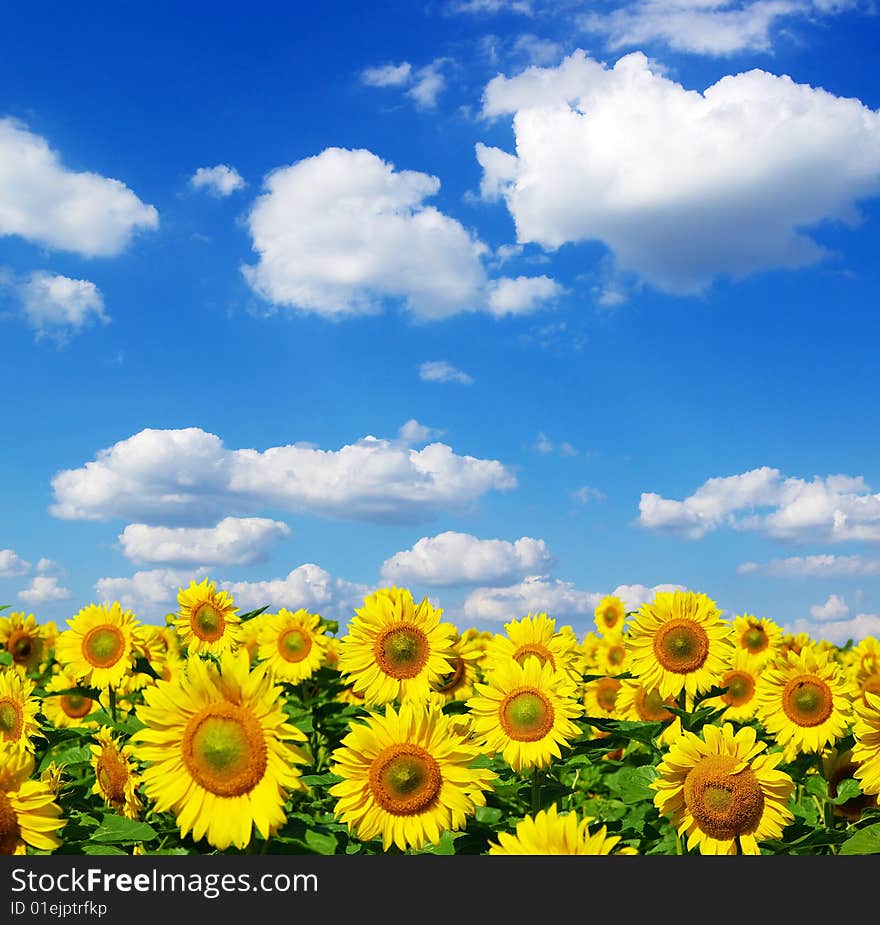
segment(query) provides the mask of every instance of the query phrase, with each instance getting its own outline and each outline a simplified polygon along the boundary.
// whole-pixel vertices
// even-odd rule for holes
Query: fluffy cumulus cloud
[[[361,72],[361,80],[365,85],[386,88],[405,88],[405,95],[413,101],[418,109],[432,109],[436,107],[438,98],[447,85],[444,71],[450,60],[446,58],[438,58],[423,67],[415,68],[409,61],[403,61],[399,64],[385,64],[367,68]]]
[[[273,509],[364,521],[410,523],[427,519],[438,511],[471,504],[487,492],[514,488],[517,479],[500,461],[456,454],[449,445],[435,441],[417,450],[400,442],[368,436],[334,451],[298,444],[271,447],[265,450],[225,448],[219,437],[195,427],[173,430],[146,429],[103,450],[82,467],[59,472],[52,480],[55,501],[50,510],[58,518],[96,520],[119,518],[130,522],[169,526],[212,526],[225,516],[252,516]]]
[[[831,475],[810,480],[784,476],[777,468],[763,467],[737,475],[711,478],[683,500],[667,499],[656,493],[642,493],[639,508],[642,527],[695,539],[723,527],[757,532],[774,539],[793,542],[821,541],[832,542],[857,541],[880,542],[880,493],[873,493],[861,476]]]
[[[212,167],[199,167],[190,179],[189,184],[194,190],[203,190],[215,196],[226,197],[245,186],[245,181],[235,168],[224,164],[219,164]]]
[[[670,592],[687,590],[685,586],[677,584],[662,583],[649,587],[642,584],[619,585],[610,593],[624,601],[627,611],[635,611],[644,604],[652,602],[658,592]]]
[[[269,303],[334,319],[380,312],[387,300],[401,305],[418,320],[440,319],[465,311],[499,312],[491,305],[492,292],[482,260],[490,249],[458,222],[424,201],[439,192],[438,178],[412,170],[398,170],[366,149],[331,148],[270,173],[246,220],[259,261],[242,269],[252,288]],[[528,284],[517,282],[520,311],[525,301],[536,310],[547,293],[546,283],[526,292]]]
[[[69,589],[60,585],[59,577],[41,575],[34,577],[28,586],[17,594],[19,599],[31,606],[36,606],[70,599],[72,595]]]
[[[880,637],[880,614],[860,613],[848,619],[836,619],[821,621],[802,619],[791,621],[784,626],[785,631],[795,633],[806,632],[814,639],[827,641],[839,646],[844,646],[849,639],[856,642],[869,636]]]
[[[159,220],[156,208],[144,203],[122,182],[90,172],[74,171],[64,166],[58,153],[50,147],[46,140],[15,120],[0,118],[0,235],[16,235],[45,247],[77,253],[87,257],[112,256],[124,250],[138,231],[157,229]]]
[[[497,539],[481,539],[466,533],[447,531],[432,537],[422,537],[410,549],[398,552],[384,562],[380,573],[384,581],[398,585],[417,584],[440,587],[447,587],[470,584],[498,585],[512,582],[545,569],[552,563],[552,557],[544,540],[522,537],[513,542]]]
[[[850,609],[844,598],[836,594],[831,594],[824,603],[812,606],[810,610],[811,615],[814,619],[822,621],[829,620],[839,620],[849,615]]]
[[[628,54],[609,67],[577,50],[554,68],[531,67],[514,77],[496,76],[484,89],[483,112],[488,119],[512,115],[516,155],[478,143],[476,153],[483,170],[481,192],[486,199],[503,199],[515,223],[518,243],[536,243],[551,252],[570,242],[601,241],[613,256],[611,275],[637,278],[663,291],[696,295],[721,276],[736,279],[762,270],[803,267],[827,256],[808,230],[832,221],[852,225],[860,221],[857,202],[880,193],[880,114],[859,102],[758,69],[724,77],[703,91],[691,90],[661,74],[640,51]]]
[[[199,528],[150,526],[146,524],[129,524],[119,536],[120,547],[128,559],[139,564],[183,565],[188,564],[221,565],[245,565],[265,560],[269,549],[290,533],[290,529],[285,523],[265,518],[244,518],[226,517],[213,527]]]
[[[549,303],[564,292],[564,288],[549,277],[543,275],[536,277],[528,277],[504,278],[492,281],[489,285],[489,311],[497,316],[531,314],[539,307]]]
[[[812,18],[855,6],[859,0],[635,0],[618,4],[611,10],[591,9],[577,17],[577,24],[586,31],[604,36],[608,47],[612,49],[641,46],[647,43],[660,42],[674,50],[711,55],[726,55],[744,51],[764,51],[772,49],[775,26],[791,20]]]
[[[483,587],[477,588],[466,597],[463,606],[463,614],[466,619],[474,621],[495,621],[504,622],[525,617],[529,613],[543,612],[556,619],[563,622],[592,616],[595,608],[604,595],[597,593],[578,590],[572,583],[540,575],[533,575],[514,585],[497,588]]]
[[[30,569],[30,563],[25,560],[12,549],[7,548],[5,549],[0,549],[0,577],[12,577],[27,574]]]
[[[339,620],[341,632],[356,609],[362,605],[365,597],[373,590],[367,586],[335,578],[316,564],[306,563],[290,571],[286,577],[261,581],[220,581],[217,586],[231,593],[237,605],[245,610],[256,609],[267,605],[272,611],[284,607],[291,610],[303,608],[326,618]]]
[[[188,587],[191,581],[200,582],[208,573],[208,569],[201,566],[190,570],[161,568],[139,571],[129,577],[102,577],[95,583],[95,591],[100,601],[118,601],[123,608],[133,611],[138,617],[146,622],[160,623],[167,614],[174,613],[178,606],[177,597],[180,589]]]
[[[104,299],[95,284],[87,280],[69,278],[65,276],[46,272],[35,272],[18,288],[26,320],[35,333],[37,339],[46,338],[63,341],[83,329],[97,323],[106,324],[110,320],[104,309]]]
[[[756,574],[777,577],[827,577],[880,575],[880,558],[857,555],[840,556],[829,554],[818,554],[802,557],[795,556],[773,559],[765,563],[745,562],[736,567],[738,573],[744,575]]]
[[[419,365],[419,375],[421,380],[425,381],[445,383],[452,382],[467,385],[473,384],[473,377],[446,361],[440,360],[438,361],[425,361]]]

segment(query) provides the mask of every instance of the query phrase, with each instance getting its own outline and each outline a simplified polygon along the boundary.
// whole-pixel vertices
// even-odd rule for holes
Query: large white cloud
[[[349,582],[332,576],[324,569],[313,563],[306,563],[290,571],[286,577],[259,581],[220,581],[217,586],[231,593],[237,605],[245,610],[255,609],[265,606],[274,611],[282,607],[292,610],[303,608],[327,618],[339,620],[341,630],[372,589],[365,585]]]
[[[880,558],[873,558],[860,555],[838,556],[830,554],[817,554],[803,557],[796,556],[773,559],[765,563],[747,562],[740,564],[737,568],[738,574],[757,574],[778,577],[808,577],[868,576],[880,574]]]
[[[573,583],[540,575],[533,575],[514,585],[498,588],[480,587],[471,592],[464,601],[463,614],[465,618],[474,621],[486,620],[504,622],[521,619],[529,613],[543,612],[559,621],[572,620],[581,617],[592,617],[595,608],[604,595],[596,592],[587,592],[576,589]]]
[[[158,213],[153,206],[145,204],[122,182],[90,172],[77,172],[64,167],[59,156],[41,136],[34,134],[16,120],[4,118],[0,120],[0,235],[16,235],[50,248],[74,252],[88,257],[111,256],[123,251],[137,231],[158,228]]]
[[[880,614],[859,613],[854,618],[824,621],[816,621],[805,619],[794,620],[784,625],[784,631],[795,633],[806,632],[815,640],[824,640],[840,646],[845,645],[850,638],[856,643],[869,635],[880,639]]]
[[[836,594],[831,594],[824,603],[811,606],[810,613],[813,618],[820,621],[831,620],[839,620],[849,615],[850,609],[844,598]]]
[[[132,610],[138,617],[146,622],[161,622],[166,615],[176,612],[178,605],[177,597],[180,589],[189,587],[191,581],[200,582],[208,573],[208,569],[202,566],[188,570],[162,568],[140,571],[128,577],[102,577],[96,582],[95,589],[100,601],[118,601],[124,608]]]
[[[128,559],[139,564],[191,565],[195,564],[214,565],[245,565],[264,560],[270,548],[291,532],[285,523],[265,518],[244,518],[226,517],[213,527],[199,528],[153,526],[145,524],[129,524],[119,536],[120,547]]]
[[[577,50],[555,68],[531,67],[511,78],[499,74],[484,89],[483,112],[488,119],[513,114],[515,155],[479,144],[476,155],[483,168],[482,193],[486,198],[503,198],[514,220],[519,243],[535,243],[552,252],[569,242],[600,241],[613,253],[615,274],[633,275],[662,290],[682,294],[700,293],[718,277],[740,278],[764,269],[801,267],[822,259],[827,253],[808,231],[828,222],[858,223],[858,201],[880,194],[880,114],[859,102],[758,69],[725,77],[701,92],[689,89],[657,72],[642,52],[625,55],[610,68]]]
[[[469,534],[452,531],[447,531],[431,537],[422,537],[409,549],[398,552],[384,562],[381,571],[382,578],[387,582],[403,585],[415,583],[438,587],[449,587],[468,584],[496,585],[510,583],[543,570],[551,564],[553,558],[544,540],[522,537],[513,542],[497,539],[480,539]]]
[[[26,574],[30,569],[31,564],[10,548],[5,549],[0,549],[0,577],[12,577]]]
[[[437,193],[441,184],[436,177],[412,170],[399,170],[366,149],[327,148],[319,154],[275,170],[265,178],[263,194],[256,199],[247,221],[258,263],[243,267],[243,274],[257,293],[269,302],[334,319],[380,312],[386,300],[402,304],[415,319],[442,319],[467,310],[499,313],[496,289],[491,289],[482,261],[489,248],[457,221],[424,201]],[[538,310],[544,300],[557,293],[545,283],[533,285],[526,299],[526,283],[516,282],[520,310]]]
[[[96,323],[106,324],[110,320],[104,309],[104,298],[92,281],[71,278],[42,271],[33,273],[20,287],[20,294],[26,320],[34,330],[38,339],[44,337],[63,341],[73,334]]]
[[[642,493],[640,503],[640,522],[645,527],[694,539],[725,526],[740,530],[755,531],[775,539],[796,542],[820,540],[830,542],[859,541],[880,542],[880,493],[872,493],[862,476],[834,475],[815,477],[810,481],[796,477],[785,477],[778,468],[762,467],[738,475],[711,478],[682,501],[667,499],[656,493]]]
[[[18,597],[29,605],[34,606],[66,600],[72,597],[71,591],[65,587],[61,586],[57,576],[35,576],[27,587],[18,593]]]
[[[258,449],[227,449],[217,435],[193,427],[173,430],[146,429],[99,452],[96,458],[79,468],[61,471],[51,480],[55,498],[51,514],[64,519],[103,520],[113,518],[156,525],[212,526],[225,516],[249,516],[270,509],[310,513],[329,517],[379,522],[417,522],[448,508],[468,505],[490,490],[507,490],[516,486],[515,475],[499,461],[455,454],[450,446],[435,441],[419,449],[394,441],[369,436],[334,451],[297,444]]]

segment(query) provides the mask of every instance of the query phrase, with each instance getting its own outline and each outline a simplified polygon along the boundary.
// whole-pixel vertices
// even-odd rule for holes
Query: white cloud
[[[93,282],[45,272],[34,272],[20,287],[19,291],[27,322],[35,332],[37,339],[50,338],[63,342],[72,335],[97,322],[105,324],[111,320],[104,312],[104,298]]]
[[[189,181],[191,187],[197,190],[204,190],[215,196],[226,197],[245,186],[245,181],[235,168],[224,164],[219,164],[212,167],[199,167]]]
[[[512,12],[530,16],[534,11],[534,5],[532,0],[453,0],[449,8],[452,13],[482,14],[504,12]]]
[[[578,455],[578,450],[570,443],[565,441],[557,445],[551,440],[547,436],[544,432],[539,432],[537,440],[533,448],[543,455],[547,455],[555,452],[564,457],[570,457]]]
[[[265,560],[269,549],[290,533],[290,529],[285,523],[265,518],[243,518],[227,517],[211,528],[157,527],[141,524],[129,524],[119,536],[122,551],[129,560],[139,564],[193,565],[199,563],[206,565],[245,565]]]
[[[55,497],[50,513],[64,519],[104,520],[117,517],[127,521],[174,526],[210,526],[224,516],[249,516],[268,508],[373,522],[416,523],[450,507],[466,506],[490,490],[506,490],[517,486],[514,474],[499,461],[456,455],[448,445],[436,442],[417,450],[392,441],[369,436],[335,451],[297,444],[271,447],[265,450],[224,448],[221,438],[196,427],[173,430],[146,429],[101,451],[81,468],[60,471],[51,481]]]
[[[649,587],[642,584],[619,585],[610,593],[622,599],[625,603],[627,612],[635,611],[643,604],[652,602],[658,592],[664,592],[683,591],[687,590],[685,585],[662,583]]]
[[[434,536],[420,538],[412,548],[395,554],[383,563],[381,573],[383,580],[400,585],[415,583],[436,587],[448,587],[469,584],[498,585],[511,582],[544,569],[553,561],[545,541],[528,537],[522,537],[513,542],[496,539],[483,540],[466,533],[447,531]]]
[[[880,114],[858,101],[757,69],[725,77],[702,92],[690,90],[658,73],[642,52],[625,55],[610,68],[577,50],[554,69],[531,67],[511,79],[499,74],[484,89],[483,112],[487,118],[513,114],[516,156],[479,144],[475,152],[484,172],[480,190],[486,198],[503,198],[515,223],[518,243],[536,243],[551,252],[570,242],[601,241],[613,255],[612,276],[629,275],[667,292],[696,295],[721,276],[737,279],[762,270],[803,267],[828,256],[808,231],[830,221],[853,225],[860,220],[857,202],[880,192]]]
[[[51,573],[61,574],[64,570],[53,560],[42,556],[38,561],[36,565],[36,571],[42,574]]]
[[[880,615],[874,614],[861,613],[847,620],[835,620],[817,623],[812,621],[803,619],[790,622],[783,628],[788,632],[798,633],[806,632],[815,640],[824,640],[840,646],[845,645],[850,638],[856,643],[868,636],[880,638]]]
[[[18,598],[33,606],[70,599],[72,595],[69,589],[60,586],[58,577],[53,576],[35,576],[28,587],[18,593]]]
[[[581,503],[586,504],[594,500],[600,501],[605,499],[606,495],[601,491],[590,486],[585,485],[575,491],[572,495],[573,499]]]
[[[543,612],[558,620],[563,620],[581,617],[591,617],[603,594],[577,590],[572,583],[539,575],[527,576],[523,581],[508,587],[496,588],[480,587],[471,592],[464,601],[463,610],[464,617],[470,620],[506,621],[523,618],[529,613]]]
[[[876,575],[880,574],[880,558],[871,558],[859,555],[839,556],[828,554],[820,554],[802,557],[792,557],[773,559],[766,563],[744,562],[737,567],[738,574],[760,574],[778,577],[830,577]]]
[[[559,284],[545,275],[535,277],[500,278],[489,283],[489,310],[497,316],[529,314],[561,295],[566,290]]]
[[[355,609],[363,605],[364,599],[371,591],[369,587],[332,577],[329,573],[315,564],[307,563],[294,569],[284,578],[261,581],[218,582],[218,586],[231,594],[237,606],[245,610],[249,610],[267,606],[273,611],[283,607],[294,610],[302,607],[329,619],[340,620],[340,634]]]
[[[364,69],[361,73],[361,79],[366,85],[379,87],[400,86],[407,84],[410,80],[413,66],[408,62],[404,61],[398,65],[388,64]]]
[[[655,493],[642,493],[640,503],[640,522],[644,527],[695,539],[724,526],[740,530],[757,532],[775,539],[796,542],[815,540],[830,542],[861,541],[880,542],[880,494],[872,493],[861,476],[831,475],[809,481],[794,477],[785,477],[778,469],[763,467],[737,475],[709,479],[692,494],[682,501],[666,499]]]
[[[399,430],[399,435],[404,444],[408,446],[422,445],[442,434],[440,430],[423,425],[413,418],[403,424]]]
[[[27,573],[30,569],[30,563],[26,561],[13,550],[9,548],[5,549],[0,549],[0,577],[10,577],[19,576]]]
[[[490,249],[459,222],[424,202],[438,192],[440,184],[436,177],[415,171],[399,171],[366,149],[329,148],[318,154],[272,172],[265,178],[263,191],[246,219],[258,261],[241,269],[254,291],[270,303],[332,319],[380,313],[386,300],[398,303],[417,321],[438,320],[463,312],[479,311],[495,313],[490,297],[503,282],[488,280],[482,261]],[[547,284],[541,283],[529,303],[536,309]],[[521,292],[533,284],[517,283]]]
[[[712,55],[728,55],[744,51],[768,51],[772,48],[773,29],[778,23],[796,18],[814,18],[823,12],[836,12],[855,5],[855,0],[834,0],[830,3],[820,0],[636,0],[625,3],[606,13],[593,11],[578,17],[577,23],[585,30],[605,36],[607,45],[611,49],[640,46],[651,42],[662,42],[673,50]]]
[[[140,571],[129,577],[103,577],[96,582],[95,589],[100,599],[107,601],[118,601],[123,608],[132,610],[144,622],[161,622],[165,615],[176,612],[178,606],[177,597],[179,589],[188,587],[191,581],[200,581],[209,574],[207,568],[199,567],[191,570],[159,569]]]
[[[817,620],[824,621],[830,621],[839,620],[849,615],[850,609],[843,598],[835,594],[831,594],[823,604],[810,606],[810,612],[812,617]]]
[[[16,235],[50,248],[74,252],[87,257],[112,256],[124,250],[136,232],[142,229],[152,230],[158,228],[158,214],[154,206],[146,205],[122,182],[89,172],[75,172],[64,167],[57,152],[50,148],[46,140],[13,119],[3,117],[0,121],[0,235]]]
[[[452,382],[468,385],[473,384],[473,378],[446,361],[427,361],[420,364],[419,369],[420,380],[445,383]]]
[[[414,72],[414,81],[410,89],[406,91],[406,95],[414,101],[419,108],[432,109],[436,107],[438,98],[447,85],[443,69],[447,62],[446,58],[439,58]]]

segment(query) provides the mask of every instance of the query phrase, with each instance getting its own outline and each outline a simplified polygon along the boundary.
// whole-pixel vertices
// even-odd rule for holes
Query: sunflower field
[[[0,609],[0,854],[139,855],[239,854],[398,855],[852,855],[880,853],[880,641],[872,637],[842,646],[787,631],[769,618],[744,614],[728,619],[708,595],[689,591],[661,592],[633,612],[618,597],[606,596],[594,610],[595,627],[581,637],[546,613],[512,616],[499,633],[457,626],[426,598],[418,603],[408,589],[388,586],[368,595],[345,627],[305,609],[243,612],[208,578],[179,589],[177,610],[160,625],[146,624],[117,601],[86,605],[61,626],[9,608]]]

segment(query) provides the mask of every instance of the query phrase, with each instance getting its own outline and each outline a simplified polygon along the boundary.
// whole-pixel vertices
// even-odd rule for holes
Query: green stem
[[[109,700],[111,717],[114,723],[117,721],[116,704],[116,694],[115,689],[111,686],[109,689]]]
[[[533,816],[537,814],[541,807],[540,800],[540,769],[535,765],[532,772],[531,799]]]

